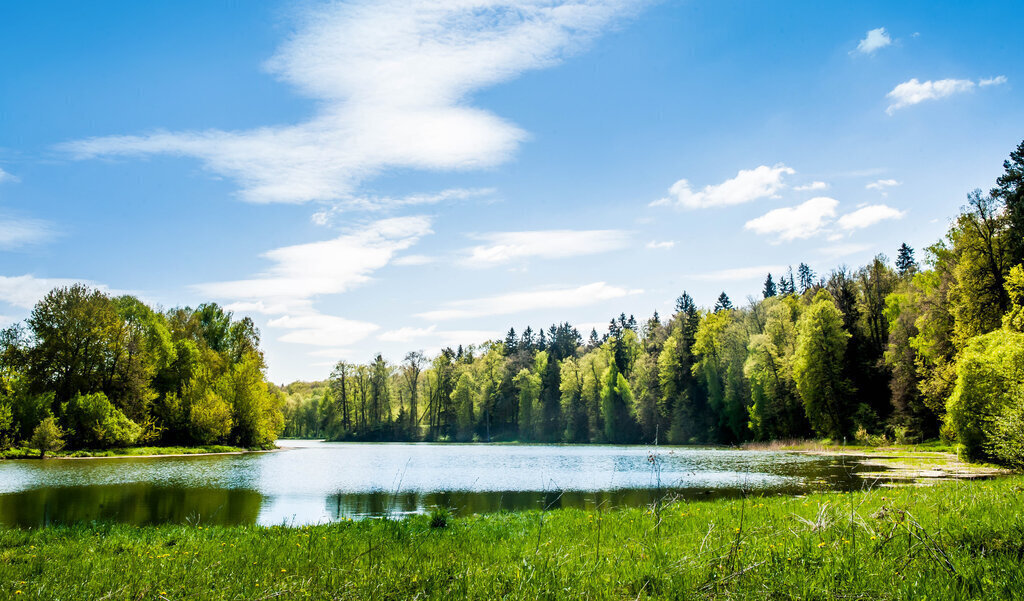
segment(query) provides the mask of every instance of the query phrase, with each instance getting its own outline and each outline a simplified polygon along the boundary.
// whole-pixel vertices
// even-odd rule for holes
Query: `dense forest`
[[[433,359],[412,351],[396,366],[379,355],[363,366],[339,361],[326,382],[292,384],[285,388],[285,436],[347,440],[377,440],[593,442],[739,443],[744,441],[819,437],[835,441],[910,442],[941,437],[959,442],[968,457],[1024,466],[1024,164],[1024,142],[1004,162],[1004,171],[990,192],[972,191],[943,239],[925,249],[920,263],[909,245],[899,247],[892,265],[883,254],[856,270],[842,266],[822,275],[805,265],[765,277],[762,296],[737,307],[723,291],[712,309],[702,309],[683,291],[671,316],[654,315],[641,322],[625,314],[611,320],[605,333],[592,332],[585,338],[567,322],[540,329],[510,330],[504,340],[440,351]]]
[[[249,318],[239,320],[213,303],[158,312],[131,296],[114,297],[79,285],[55,289],[36,305],[29,319],[0,332],[0,448],[31,440],[37,449],[64,442],[75,449],[144,444],[233,444],[248,447],[270,446],[277,435],[352,440],[504,441],[704,444],[817,437],[836,441],[911,442],[942,437],[960,443],[967,457],[1024,466],[1024,141],[1012,152],[993,190],[973,190],[943,239],[925,249],[920,264],[905,243],[892,264],[883,254],[856,270],[842,266],[820,275],[804,263],[782,274],[767,274],[761,295],[737,307],[723,291],[712,309],[700,309],[685,291],[678,297],[673,314],[639,321],[623,314],[611,320],[603,334],[593,329],[586,338],[568,323],[508,332],[504,340],[443,350],[433,358],[411,351],[396,365],[379,355],[366,365],[338,362],[327,381],[276,387],[266,382],[258,332]]]
[[[281,430],[283,394],[267,385],[258,333],[251,319],[232,320],[232,315],[213,303],[158,312],[132,296],[112,297],[100,291],[77,285],[53,290],[35,306],[25,324],[16,324],[0,332],[0,450],[26,440],[39,450],[56,450],[65,444],[70,448],[103,448],[150,444],[188,445],[226,443],[252,448],[271,446]]]

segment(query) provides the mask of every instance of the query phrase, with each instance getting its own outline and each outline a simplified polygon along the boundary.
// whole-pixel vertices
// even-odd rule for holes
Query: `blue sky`
[[[408,350],[476,342],[524,327],[571,321],[586,331],[620,313],[667,314],[683,289],[707,306],[724,290],[737,302],[759,293],[764,275],[804,261],[822,273],[842,263],[855,267],[906,242],[919,249],[937,240],[971,188],[990,188],[1010,150],[1024,138],[1020,37],[1024,15],[1002,3],[641,2],[594,1],[274,2],[79,3],[41,1],[0,7],[0,323],[23,319],[48,288],[77,280],[168,307],[216,300],[261,326],[271,380],[320,379],[338,358],[364,362],[378,351],[397,361]]]

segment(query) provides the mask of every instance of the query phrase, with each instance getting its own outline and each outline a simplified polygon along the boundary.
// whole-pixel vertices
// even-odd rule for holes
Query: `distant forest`
[[[781,274],[766,274],[761,295],[738,306],[723,292],[712,308],[699,308],[685,291],[678,297],[673,314],[640,320],[622,314],[610,321],[606,331],[582,334],[567,322],[540,329],[509,330],[504,340],[445,349],[433,358],[412,351],[397,365],[379,355],[367,364],[337,363],[326,382],[296,382],[281,389],[266,382],[258,332],[249,318],[239,320],[213,303],[158,312],[131,296],[114,297],[80,286],[55,289],[36,305],[29,319],[0,332],[0,449],[32,439],[42,446],[58,438],[72,447],[226,443],[250,447],[267,447],[279,436],[375,441],[503,441],[701,444],[815,438],[854,442],[912,442],[941,437],[959,442],[967,457],[1024,467],[1024,141],[1003,165],[1004,171],[990,191],[973,190],[943,239],[924,249],[920,262],[906,243],[897,249],[892,263],[882,254],[855,271],[844,266],[819,275],[805,264]]]
[[[412,351],[396,366],[379,355],[366,365],[338,362],[327,381],[285,386],[285,436],[354,440],[500,441],[704,444],[815,437],[847,442],[912,442],[941,437],[960,442],[967,457],[1024,466],[1024,141],[1004,164],[1004,171],[990,191],[973,190],[943,239],[924,249],[921,262],[906,243],[898,248],[892,263],[882,254],[857,270],[842,267],[817,275],[805,263],[782,274],[766,274],[761,296],[738,307],[723,291],[712,309],[700,309],[685,291],[679,296],[672,316],[654,315],[642,321],[623,314],[611,320],[605,332],[590,331],[586,337],[566,322],[541,329],[510,330],[504,340],[444,350],[434,358]]]

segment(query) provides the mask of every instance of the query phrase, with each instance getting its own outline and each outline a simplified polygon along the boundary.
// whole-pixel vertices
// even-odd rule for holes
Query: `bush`
[[[110,403],[104,393],[94,393],[85,395],[78,394],[63,406],[66,423],[73,432],[77,444],[81,446],[92,446],[102,448],[127,446],[136,442],[142,433],[142,428],[136,424]]]
[[[954,391],[947,404],[946,424],[960,444],[962,453],[969,459],[986,459],[1004,463],[1018,461],[1024,451],[1024,434],[1022,414],[1024,410],[1024,334],[1003,330],[999,330],[971,339],[962,354],[956,368],[957,377]]]
[[[40,451],[40,458],[45,457],[46,452],[51,452],[60,450],[64,445],[63,437],[64,433],[52,416],[44,419],[34,430],[30,443],[30,447]]]

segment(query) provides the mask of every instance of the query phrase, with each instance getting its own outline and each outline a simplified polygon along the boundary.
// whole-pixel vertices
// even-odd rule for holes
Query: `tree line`
[[[669,317],[656,314],[642,323],[624,314],[612,319],[603,335],[592,329],[586,339],[568,323],[508,332],[504,340],[443,350],[435,358],[411,351],[396,365],[378,355],[366,365],[339,361],[326,381],[285,386],[285,435],[339,440],[518,441],[703,444],[814,437],[841,440],[913,442],[940,437],[959,442],[968,457],[1024,466],[1024,148],[1024,141],[1011,154],[992,190],[973,190],[943,239],[925,249],[922,263],[906,243],[898,249],[893,264],[882,254],[857,270],[842,266],[820,275],[803,263],[783,274],[767,274],[761,296],[737,308],[724,291],[711,309],[702,309],[683,291]]]
[[[114,296],[80,285],[53,289],[34,308],[28,320],[0,331],[0,450],[28,440],[44,452],[66,444],[71,448],[104,448],[151,444],[201,445],[218,443],[250,447],[270,447],[283,428],[283,394],[264,379],[265,365],[257,329],[249,318],[238,319],[214,303],[159,312],[133,296]]]

